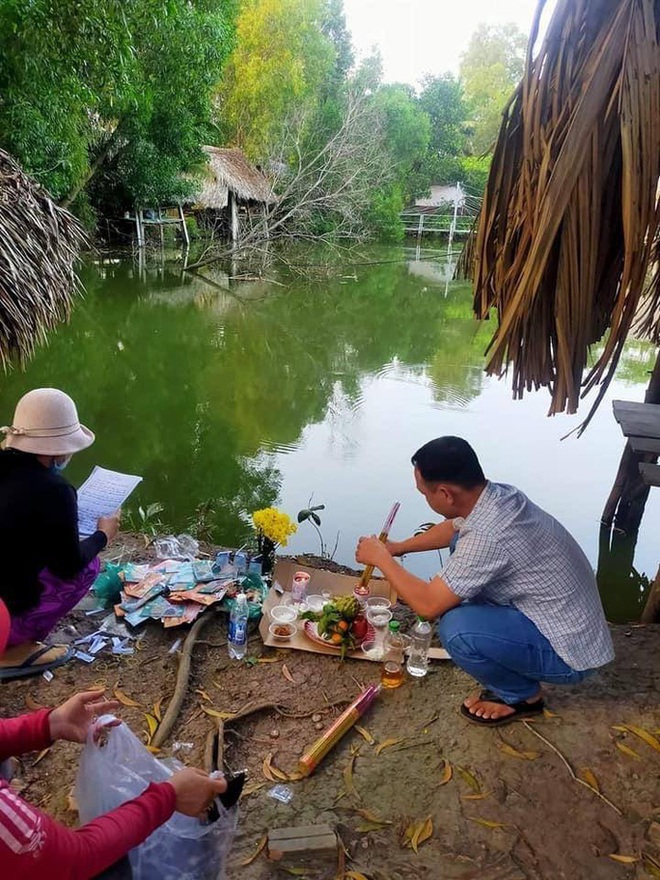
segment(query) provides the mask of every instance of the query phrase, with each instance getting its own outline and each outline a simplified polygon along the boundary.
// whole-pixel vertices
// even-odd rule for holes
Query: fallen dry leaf
[[[359,809],[355,808],[354,811],[366,820],[373,823],[383,825],[390,825],[393,823],[389,820],[383,819],[371,810],[362,808],[363,809]]]
[[[113,689],[113,693],[115,697],[122,705],[130,707],[139,707],[139,703],[128,696],[119,688],[117,683]]]
[[[148,741],[150,743],[158,727],[158,722],[156,718],[152,715],[148,713],[145,713],[145,718],[147,722],[148,727],[149,737]]]
[[[350,870],[344,873],[344,877],[348,880],[369,880],[363,873],[356,871]]]
[[[489,797],[491,793],[485,792],[477,794],[475,793],[461,796],[461,800],[480,800]]]
[[[357,756],[357,754],[353,754],[350,758],[343,772],[343,777],[345,785],[346,791],[349,795],[355,797],[358,801],[361,800],[360,796],[354,786],[353,775],[354,764]]]
[[[154,755],[158,755],[163,751],[159,748],[155,747],[151,745],[147,745],[146,747],[149,752]]]
[[[293,876],[297,876],[302,877],[307,873],[307,869],[300,867],[284,867],[285,872]]]
[[[258,664],[263,664],[279,662],[281,658],[277,657],[260,657],[257,661]]]
[[[519,750],[509,743],[501,739],[496,741],[497,746],[501,752],[511,757],[529,761],[537,759],[540,755],[538,752],[530,750]]]
[[[153,710],[153,714],[156,719],[160,723],[162,719],[161,709],[163,698],[161,697],[154,705]]]
[[[46,747],[48,748],[43,749],[38,755],[32,765],[33,767],[37,765],[49,752],[51,747]]]
[[[383,750],[390,747],[398,744],[404,742],[404,738],[399,738],[397,739],[388,739],[377,745],[375,749],[376,752],[379,756]]]
[[[447,783],[451,780],[453,773],[452,767],[450,763],[447,759],[443,759],[442,767],[443,767],[439,783],[440,787],[441,786]]]
[[[583,767],[585,768],[581,768],[577,775],[581,779],[597,791],[600,792],[600,788],[597,779],[592,771],[587,767]]]
[[[287,775],[287,781],[294,782],[300,781],[305,778],[305,774],[296,771]]]
[[[492,829],[498,829],[511,827],[504,823],[483,819],[479,817],[466,817],[471,821],[473,821],[485,827]]]
[[[611,728],[618,731],[626,733],[628,732],[628,728],[626,726],[620,725],[611,725]]]
[[[391,823],[387,822],[384,822],[364,821],[356,826],[356,830],[360,833],[366,833],[374,831],[379,831],[386,827]]]
[[[288,779],[287,774],[280,770],[272,764],[272,753],[269,753],[264,760],[263,765],[262,764],[264,775],[271,781],[287,781]]]
[[[252,782],[245,786],[242,792],[242,796],[245,797],[249,796],[255,793],[264,787],[265,783],[259,782]]]
[[[551,718],[558,718],[562,717],[557,714],[558,713],[554,713],[547,708],[543,708],[543,716],[548,719]]]
[[[660,863],[648,853],[645,852],[641,854],[644,868],[651,876],[657,880],[660,880]]]
[[[285,678],[286,679],[290,682],[295,684],[295,681],[286,664],[283,664],[282,669],[282,673]]]
[[[37,711],[45,707],[39,703],[28,693],[25,698],[25,705],[28,710],[33,711]]]
[[[641,756],[636,752],[625,744],[617,740],[615,743],[616,747],[624,754],[637,760],[641,760]]]
[[[402,847],[410,847],[413,838],[416,832],[417,828],[417,822],[412,822],[406,826],[403,833],[403,838]]]
[[[200,695],[203,699],[211,703],[213,702],[213,700],[204,689],[196,689],[196,693]]]
[[[363,727],[359,725],[355,725],[355,729],[365,740],[368,744],[372,745],[376,742],[373,736]]]
[[[222,712],[206,706],[200,705],[200,709],[206,714],[210,716],[226,720],[230,719],[234,717],[235,713],[227,712]]]
[[[475,793],[481,793],[480,785],[475,775],[470,771],[456,764],[456,770],[464,781],[470,786]]]
[[[660,741],[648,731],[642,728],[632,725],[626,725],[627,729],[648,744],[652,748],[660,753]]]
[[[617,854],[608,854],[608,858],[621,863],[627,864],[631,864],[639,861],[639,857],[629,855]]]
[[[432,818],[428,817],[427,819],[419,823],[411,842],[411,847],[416,853],[419,846],[433,835],[433,825]]]
[[[247,857],[240,862],[241,866],[247,866],[254,862],[265,848],[267,843],[268,837],[266,833],[259,841],[255,850],[252,854]]]

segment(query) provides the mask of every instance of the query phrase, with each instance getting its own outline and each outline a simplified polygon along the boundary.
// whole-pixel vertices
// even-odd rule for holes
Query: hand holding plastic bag
[[[227,810],[216,800],[219,816],[212,824],[203,824],[200,820],[176,813],[144,842],[128,853],[135,880],[220,880],[224,872],[224,864],[232,843],[237,821],[237,807]],[[81,822],[85,823],[140,795],[150,783],[167,781],[175,771],[155,758],[125,724],[108,729],[97,745],[92,731],[82,754],[76,785],[76,794]],[[97,722],[96,728],[107,725],[111,717],[105,716]]]

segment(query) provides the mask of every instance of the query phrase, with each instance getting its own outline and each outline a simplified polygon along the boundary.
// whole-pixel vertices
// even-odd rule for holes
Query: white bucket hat
[[[75,403],[65,392],[54,388],[41,388],[30,391],[21,398],[16,407],[12,425],[0,428],[6,435],[4,447],[41,455],[69,455],[89,447],[95,441],[95,435],[87,428],[80,424]]]

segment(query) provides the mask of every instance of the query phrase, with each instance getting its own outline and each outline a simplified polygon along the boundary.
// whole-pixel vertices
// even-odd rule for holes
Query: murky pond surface
[[[261,505],[276,504],[293,516],[310,501],[323,505],[321,533],[338,561],[351,565],[357,535],[377,531],[394,499],[403,502],[394,532],[403,538],[431,516],[413,483],[410,456],[424,441],[443,434],[461,434],[473,444],[490,479],[515,484],[569,527],[597,568],[610,620],[625,620],[637,617],[646,582],[657,571],[660,491],[653,488],[636,547],[599,548],[599,518],[614,477],[624,442],[611,410],[611,399],[642,400],[656,351],[650,345],[631,341],[607,398],[583,437],[560,439],[580,422],[580,416],[546,418],[549,399],[544,391],[513,402],[508,384],[485,376],[481,366],[492,327],[473,322],[469,285],[448,284],[441,250],[370,247],[339,257],[298,248],[287,254],[289,266],[275,260],[264,273],[267,279],[233,281],[214,270],[212,285],[172,264],[139,270],[130,259],[89,264],[84,273],[88,295],[78,303],[70,324],[51,336],[24,373],[16,371],[4,379],[0,400],[4,422],[9,422],[17,396],[32,387],[48,384],[66,389],[77,401],[82,420],[98,434],[95,446],[75,458],[68,472],[78,484],[96,463],[145,477],[131,504],[137,526],[137,505],[162,504],[163,511],[150,517],[178,530],[200,529],[219,542],[238,545],[250,535],[245,515]],[[305,522],[288,546],[295,551],[319,551],[319,535]],[[429,577],[439,568],[437,553],[406,558],[407,567]]]

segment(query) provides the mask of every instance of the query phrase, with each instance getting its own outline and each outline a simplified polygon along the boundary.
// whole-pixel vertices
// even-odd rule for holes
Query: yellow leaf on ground
[[[598,792],[600,792],[600,788],[597,779],[592,771],[587,767],[579,769],[581,770],[577,773],[578,777],[589,785]]]
[[[355,729],[365,740],[368,744],[373,745],[375,741],[374,737],[363,727],[359,725],[355,725]]]
[[[641,756],[636,752],[625,744],[617,740],[615,744],[618,749],[624,754],[637,760],[641,760]]]
[[[360,796],[355,788],[353,778],[353,771],[354,765],[357,755],[353,754],[350,758],[343,772],[343,776],[346,790],[349,795],[354,796],[357,800],[361,800]]]
[[[277,657],[260,657],[257,661],[258,664],[263,664],[279,662],[281,658]]]
[[[116,685],[113,690],[113,693],[115,697],[122,705],[130,707],[138,707],[139,703],[128,696]]]
[[[432,818],[428,817],[427,819],[419,823],[414,836],[411,842],[411,846],[416,853],[419,846],[427,840],[433,835],[433,825]]]
[[[388,739],[377,745],[375,749],[376,752],[379,756],[383,750],[403,742],[404,740],[402,737],[397,739]]]
[[[206,714],[213,717],[221,719],[226,720],[230,719],[234,717],[235,713],[227,712],[222,712],[209,707],[200,705],[200,709]]]
[[[485,827],[492,829],[498,829],[511,827],[504,823],[483,819],[479,817],[466,817],[469,819]]]
[[[631,864],[639,861],[639,857],[629,855],[615,854],[609,854],[607,857],[615,861],[626,864]]]
[[[158,722],[156,718],[152,715],[148,713],[145,713],[145,718],[147,722],[149,734],[149,743],[151,740],[158,727]]]
[[[356,826],[356,830],[360,833],[366,833],[374,831],[380,831],[392,823],[384,822],[364,821]]]
[[[461,800],[480,800],[489,797],[491,793],[485,792],[477,794],[475,793],[461,796]]]
[[[543,711],[543,716],[548,719],[551,718],[560,718],[560,717],[557,713],[553,713],[553,712],[546,708],[544,708]]]
[[[162,719],[161,710],[163,699],[162,697],[154,704],[153,711],[153,716],[157,719],[159,723]]]
[[[391,821],[382,818],[372,811],[368,809],[355,809],[356,814],[357,813],[369,822],[377,824],[386,825],[390,825],[393,823]]]
[[[642,728],[632,725],[626,725],[627,729],[648,744],[652,748],[660,753],[660,741],[648,731]]]
[[[344,873],[344,877],[348,880],[368,880],[368,878],[362,873],[358,871],[350,870]]]
[[[25,705],[28,710],[33,711],[37,711],[45,707],[39,703],[28,693],[25,698]]]
[[[540,753],[529,750],[519,750],[505,740],[501,739],[496,741],[497,747],[505,754],[512,757],[524,760],[534,760],[539,757]]]
[[[403,836],[403,841],[402,845],[405,847],[411,847],[411,842],[417,830],[417,822],[412,822],[406,826]]]
[[[154,755],[158,755],[161,753],[161,749],[150,745],[145,746],[149,752]]]
[[[451,780],[453,773],[452,767],[450,763],[447,759],[443,759],[442,770],[439,785],[441,786],[447,783]]]
[[[456,770],[463,779],[476,794],[481,792],[480,785],[475,775],[470,771],[456,764]]]
[[[196,689],[196,693],[200,695],[203,699],[211,703],[214,701],[212,699],[205,690],[201,689]]]
[[[269,753],[266,757],[263,762],[262,768],[264,776],[271,781],[287,781],[287,775],[277,768],[272,765],[272,753]]]
[[[40,752],[35,760],[32,765],[33,767],[37,765],[49,752],[50,751],[50,747],[44,749]]]
[[[248,866],[257,859],[260,854],[264,849],[267,843],[268,837],[266,833],[259,841],[256,850],[250,855],[241,861],[241,866]]]
[[[628,732],[628,728],[626,726],[620,725],[611,725],[611,728],[618,731],[626,733]]]
[[[295,684],[295,681],[286,664],[283,664],[282,669],[282,673],[285,678],[290,682]]]

